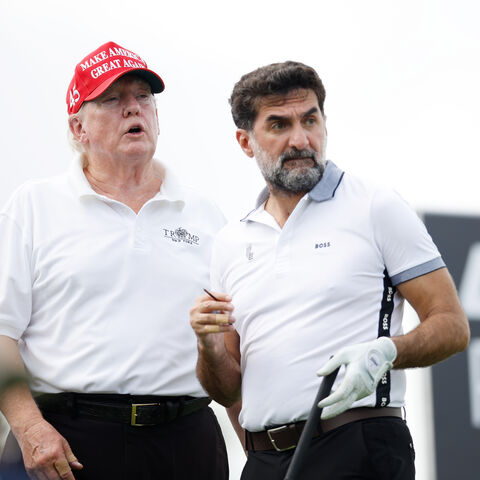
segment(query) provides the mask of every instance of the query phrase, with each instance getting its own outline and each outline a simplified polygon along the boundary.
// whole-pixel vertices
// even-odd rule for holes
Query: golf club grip
[[[324,377],[318,391],[314,402],[303,430],[286,474],[283,480],[297,480],[299,469],[308,450],[314,432],[318,424],[322,410],[317,405],[320,401],[328,396],[334,383],[340,367],[325,377]]]

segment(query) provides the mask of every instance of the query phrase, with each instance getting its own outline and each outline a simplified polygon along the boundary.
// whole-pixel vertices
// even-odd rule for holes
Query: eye
[[[312,126],[316,124],[317,122],[317,121],[316,117],[307,117],[305,120],[305,124],[309,126]]]
[[[271,129],[274,130],[280,130],[284,128],[285,128],[285,123],[281,121],[276,121],[271,124]]]
[[[144,105],[146,105],[150,103],[151,101],[151,94],[147,92],[141,92],[143,93],[138,93],[136,96],[138,102]]]

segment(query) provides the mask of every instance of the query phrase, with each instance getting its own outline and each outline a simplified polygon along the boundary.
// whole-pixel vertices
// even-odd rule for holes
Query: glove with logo
[[[384,374],[392,368],[398,352],[394,343],[389,337],[380,337],[373,341],[343,348],[335,355],[317,372],[318,377],[328,375],[338,367],[344,364],[346,368],[344,379],[336,391],[318,403],[318,408],[324,408],[321,418],[326,419],[331,418],[349,409],[354,402],[369,395],[374,392],[378,383]]]

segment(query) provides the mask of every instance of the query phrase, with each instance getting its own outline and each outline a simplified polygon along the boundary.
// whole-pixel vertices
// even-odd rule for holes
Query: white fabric
[[[178,183],[169,171],[158,194],[144,205],[137,215],[125,205],[95,193],[87,182],[78,159],[66,174],[50,179],[28,182],[18,189],[0,214],[0,333],[18,340],[22,357],[32,377],[32,389],[36,392],[70,391],[164,395],[205,395],[195,375],[196,356],[196,338],[189,324],[189,312],[194,300],[209,283],[208,269],[213,236],[225,222],[221,213],[210,201]]]
[[[212,288],[232,295],[235,308],[236,328],[240,336],[243,408],[240,414],[241,425],[251,431],[263,430],[265,426],[278,425],[307,418],[320,382],[315,372],[343,347],[373,340],[378,337],[380,308],[384,291],[384,271],[386,267],[390,277],[405,280],[428,272],[444,265],[435,246],[418,217],[395,192],[379,187],[342,172],[332,162],[328,162],[324,176],[317,186],[301,199],[282,230],[261,204],[242,221],[229,223],[219,234],[214,243],[211,274]],[[390,406],[403,406],[405,391],[405,376],[403,371],[391,370]],[[399,294],[388,291],[389,301],[395,301],[391,319],[390,337],[402,334],[403,300]],[[376,400],[373,394],[357,402],[353,406],[375,406]],[[341,370],[336,383],[342,382],[343,374]]]

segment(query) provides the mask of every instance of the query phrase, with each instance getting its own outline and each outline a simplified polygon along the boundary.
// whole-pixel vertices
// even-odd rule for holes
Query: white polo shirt
[[[266,427],[306,419],[315,398],[320,381],[315,371],[344,346],[373,340],[381,335],[397,336],[402,334],[403,299],[396,289],[395,285],[443,267],[444,263],[423,224],[411,209],[395,192],[375,186],[343,172],[329,161],[322,179],[311,192],[301,199],[282,229],[264,208],[268,193],[266,189],[260,197],[258,206],[241,221],[230,223],[221,230],[214,243],[211,274],[212,288],[229,293],[233,296],[235,326],[240,336],[243,405],[240,417],[241,426],[251,431],[262,430]],[[395,370],[388,373],[380,383],[376,393],[357,402],[354,406],[403,406],[405,390],[405,376],[403,371]],[[336,384],[344,377],[342,368]]]
[[[94,192],[85,177],[78,158],[66,174],[46,180],[31,181],[18,188],[0,215],[0,334],[18,339],[22,357],[32,378],[32,389],[36,392],[78,391],[88,393],[114,393],[205,396],[195,374],[197,352],[195,335],[189,324],[189,311],[195,299],[209,282],[210,253],[214,235],[226,221],[215,205],[192,190],[179,185],[169,170],[159,192],[142,207],[138,214],[125,205]]]

